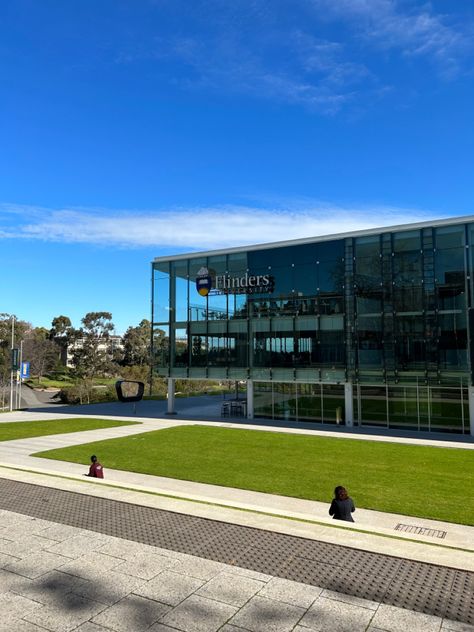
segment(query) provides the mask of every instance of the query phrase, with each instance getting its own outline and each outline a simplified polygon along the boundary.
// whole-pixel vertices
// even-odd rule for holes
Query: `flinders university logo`
[[[212,278],[207,267],[201,267],[197,273],[196,282],[196,288],[199,294],[204,297],[207,296],[212,288],[213,283],[212,282]]]

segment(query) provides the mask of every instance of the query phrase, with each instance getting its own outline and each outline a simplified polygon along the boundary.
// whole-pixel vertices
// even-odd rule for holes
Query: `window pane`
[[[321,388],[321,384],[297,384],[298,394],[298,421],[322,421],[322,409]]]
[[[183,322],[188,320],[188,261],[176,261],[171,264],[172,283],[174,283],[175,303],[175,321],[181,321]]]
[[[184,328],[179,328],[175,330],[174,347],[174,357],[172,365],[176,367],[187,367],[189,364],[189,358],[188,341],[187,330]]]
[[[154,322],[170,322],[170,287],[169,264],[168,262],[164,263],[159,264],[155,263],[154,266],[153,311]]]
[[[254,417],[264,417],[271,418],[273,417],[272,394],[272,383],[268,382],[254,382]]]
[[[296,421],[296,385],[289,383],[280,383],[276,382],[273,386],[274,408],[274,418],[287,420]]]
[[[199,293],[197,287],[196,283],[200,273],[207,269],[207,258],[202,258],[191,259],[189,263],[189,316],[191,321],[207,320],[207,297]]]

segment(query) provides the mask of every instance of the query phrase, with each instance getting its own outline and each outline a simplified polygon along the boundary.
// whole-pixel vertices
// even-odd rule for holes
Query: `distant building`
[[[122,336],[116,335],[112,335],[107,338],[102,339],[99,343],[98,347],[99,351],[107,352],[112,357],[116,351],[123,351],[123,341]],[[65,361],[66,366],[70,368],[73,367],[73,363],[74,351],[83,346],[84,339],[80,338],[65,347],[66,352],[63,356],[63,361]]]
[[[474,216],[275,243],[158,258],[153,261],[153,327],[165,332],[165,345],[162,336],[153,353],[155,374],[169,379],[169,400],[172,409],[175,378],[247,381],[247,416],[307,422],[342,423],[367,427],[455,432],[474,435],[474,398],[473,379],[474,345]]]

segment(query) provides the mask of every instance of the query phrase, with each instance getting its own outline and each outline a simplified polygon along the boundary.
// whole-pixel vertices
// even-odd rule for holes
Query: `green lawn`
[[[67,419],[40,421],[16,422],[10,422],[0,423],[0,441],[4,441],[57,434],[68,433],[127,425],[134,424],[138,422],[127,422],[111,420],[82,418]]]
[[[329,502],[335,485],[344,484],[359,507],[474,525],[474,501],[472,493],[474,478],[474,452],[470,450],[416,446],[379,442],[213,427],[188,426],[160,430],[128,437],[39,453],[34,455],[79,463],[92,453],[98,454],[104,467],[265,492],[295,497]]]

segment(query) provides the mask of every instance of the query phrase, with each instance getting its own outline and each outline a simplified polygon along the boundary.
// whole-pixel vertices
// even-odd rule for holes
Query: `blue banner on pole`
[[[22,362],[21,365],[21,370],[20,374],[22,379],[26,379],[30,377],[30,362]]]

